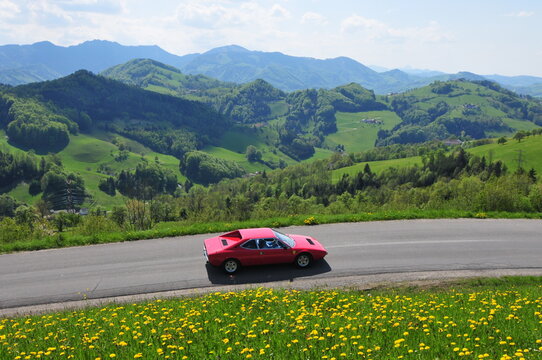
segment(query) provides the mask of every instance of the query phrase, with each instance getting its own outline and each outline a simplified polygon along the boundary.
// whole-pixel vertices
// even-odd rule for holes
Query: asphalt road
[[[328,279],[342,276],[442,270],[527,269],[542,269],[542,220],[483,220],[461,219],[457,220],[418,220],[337,224],[284,228],[283,232],[315,236],[330,251],[325,260],[317,263],[309,269],[301,270],[289,265],[281,265],[246,268],[234,276],[227,276],[220,270],[205,264],[202,254],[202,242],[208,235],[180,237],[0,255],[0,309],[49,303],[221,285],[261,283],[286,280],[300,282],[309,279]]]

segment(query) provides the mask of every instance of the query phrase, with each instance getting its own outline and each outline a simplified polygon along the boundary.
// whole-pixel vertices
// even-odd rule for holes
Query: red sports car
[[[215,237],[204,240],[204,256],[211,265],[222,267],[226,273],[233,274],[242,266],[259,265],[281,263],[295,263],[298,267],[303,268],[310,266],[312,262],[324,258],[327,254],[326,249],[316,240],[309,236],[287,234],[268,228],[254,228],[237,230]]]

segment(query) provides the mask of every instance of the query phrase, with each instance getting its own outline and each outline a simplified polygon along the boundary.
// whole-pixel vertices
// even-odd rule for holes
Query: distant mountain
[[[313,58],[289,56],[278,52],[271,52],[251,51],[236,45],[232,45],[213,49],[195,57],[186,65],[180,68],[185,72],[192,74],[202,74],[226,81],[244,83],[259,79],[263,79],[282,90],[289,91],[311,88],[329,88],[352,82],[356,82],[367,88],[378,89],[385,86],[385,82],[378,73],[358,62],[346,57],[322,60]]]
[[[0,83],[13,85],[17,85],[48,80],[59,78],[63,75],[53,70],[42,64],[38,64],[36,65],[32,65],[15,68],[10,69],[0,70]]]
[[[404,67],[406,68],[400,68],[400,70],[410,75],[412,75],[422,77],[433,77],[443,75],[447,74],[446,73],[439,71],[424,69],[417,69],[409,67]]]
[[[525,94],[537,96],[541,95],[542,78],[527,76],[508,77],[497,75],[483,76],[466,72],[447,74],[437,71],[408,68],[389,70],[381,67],[373,66],[376,71],[350,58],[340,57],[329,59],[290,56],[277,52],[252,51],[236,45],[215,48],[204,53],[179,56],[169,53],[157,46],[125,46],[111,41],[93,40],[77,45],[65,47],[55,45],[49,42],[40,42],[30,45],[10,45],[0,46],[0,83],[15,85],[54,79],[68,75],[80,69],[84,69],[97,73],[134,59],[151,59],[174,67],[186,74],[208,76],[224,82],[246,83],[261,79],[284,91],[290,91],[314,88],[330,89],[342,85],[354,82],[379,94],[395,93],[427,85],[436,80],[444,81],[464,78],[471,80],[489,79],[498,82],[509,89]]]
[[[10,45],[0,46],[0,81],[12,85],[45,80],[49,80],[68,75],[80,69],[84,69],[94,72],[99,72],[117,64],[136,58],[151,58],[178,67],[182,67],[195,56],[193,55],[177,56],[169,53],[156,46],[124,46],[115,42],[96,40],[92,40],[78,45],[65,47],[55,45],[50,42],[40,42],[30,45]]]
[[[488,75],[484,75],[485,78],[495,81],[512,90],[518,93],[538,97],[542,97],[542,77],[526,76],[514,76]]]

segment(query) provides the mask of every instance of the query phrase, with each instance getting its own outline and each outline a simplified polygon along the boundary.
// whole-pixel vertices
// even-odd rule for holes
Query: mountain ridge
[[[82,69],[97,73],[119,64],[138,58],[149,58],[172,66],[188,74],[201,74],[226,82],[246,83],[262,78],[283,91],[292,91],[313,88],[323,88],[328,89],[353,82],[357,83],[380,94],[395,93],[427,85],[436,80],[444,81],[463,77],[468,78],[489,79],[521,94],[536,96],[542,96],[542,78],[526,75],[509,77],[500,75],[481,75],[465,72],[454,74],[447,74],[431,70],[403,69],[393,69],[382,72],[376,71],[356,60],[344,56],[322,59],[308,57],[292,56],[278,52],[253,51],[238,45],[228,45],[215,48],[202,53],[194,53],[183,55],[176,55],[168,52],[156,45],[128,46],[115,42],[104,40],[90,40],[76,45],[58,46],[49,41],[43,41],[28,45],[13,44],[0,46],[0,83],[16,85],[39,81],[56,79]]]

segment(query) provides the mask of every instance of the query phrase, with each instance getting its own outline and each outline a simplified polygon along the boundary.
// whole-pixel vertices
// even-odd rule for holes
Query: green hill
[[[230,126],[230,122],[207,105],[197,102],[147,91],[83,71],[79,71],[69,76],[56,80],[20,86],[6,90],[0,103],[0,110],[8,115],[3,119],[11,140],[21,146],[42,151],[58,150],[52,145],[68,145],[68,133],[76,134],[80,131],[87,132],[100,127],[137,140],[156,151],[180,157],[186,152],[210,142]],[[42,139],[51,139],[52,135],[59,140],[53,144],[43,143]]]
[[[400,123],[401,119],[393,112],[385,110],[383,111],[375,111],[351,113],[341,112],[336,112],[337,126],[337,132],[331,134],[326,137],[326,143],[329,147],[334,148],[340,145],[344,146],[344,150],[350,152],[359,152],[373,148],[378,137],[377,135],[379,130],[390,130]]]
[[[259,79],[240,85],[233,85],[202,76],[185,75],[173,67],[153,61],[138,59],[106,70],[102,74],[125,83],[139,86],[151,91],[172,94],[189,99],[196,99],[204,102],[237,124],[245,124],[262,129],[266,134],[265,145],[277,148],[275,152],[282,152],[277,157],[300,160],[313,159],[317,148],[334,149],[338,146],[347,146],[353,150],[366,149],[374,145],[378,128],[390,129],[396,125],[398,118],[389,113],[381,114],[386,120],[386,125],[377,127],[365,126],[349,136],[347,143],[337,141],[340,135],[326,139],[326,135],[334,133],[338,125],[343,132],[343,123],[348,122],[349,112],[356,113],[371,110],[381,110],[387,107],[378,101],[373,92],[353,83],[328,90],[301,90],[287,94],[275,88],[267,82]],[[319,158],[323,152],[319,149]],[[244,148],[235,151],[243,152]]]
[[[350,166],[338,169],[332,171],[332,180],[335,184],[344,174],[347,174],[353,176],[360,172],[362,172],[367,164],[370,166],[371,171],[377,174],[389,168],[393,167],[397,168],[415,165],[422,165],[422,159],[419,155],[414,157],[410,157],[398,159],[384,160],[378,161],[364,162],[360,163]]]
[[[177,68],[149,59],[134,59],[123,64],[117,65],[101,72],[103,76],[145,89],[165,94],[176,95],[198,99],[220,94],[237,85],[221,81],[202,75],[185,75]]]
[[[302,90],[284,94],[262,79],[242,85],[228,87],[219,81],[205,77],[200,84],[189,89],[185,78],[190,77],[173,68],[150,60],[135,60],[104,72],[108,76],[155,91],[176,94],[184,97],[202,100],[238,123],[261,123],[276,119],[282,128],[277,128],[282,151],[297,159],[311,158],[314,152],[309,147],[343,147],[348,151],[360,151],[376,145],[418,143],[436,139],[441,140],[458,137],[464,140],[509,135],[518,130],[530,130],[542,124],[542,105],[539,100],[528,97],[521,97],[495,83],[469,73],[456,74],[456,80],[437,81],[429,85],[399,94],[375,97],[374,93],[356,84],[340,86],[333,89]],[[359,126],[355,122],[358,115],[367,116],[367,120],[382,116],[382,123],[364,123]],[[390,112],[378,114],[357,114],[355,113],[374,111],[390,110]]]
[[[485,157],[487,162],[502,161],[507,166],[508,170],[512,172],[516,171],[520,163],[522,168],[528,171],[533,168],[538,175],[542,174],[542,162],[539,155],[542,154],[542,135],[533,135],[527,137],[520,142],[509,138],[505,144],[498,144],[494,138],[494,142],[489,144],[468,148],[467,151],[472,154],[481,157]],[[405,158],[357,163],[354,165],[337,169],[332,171],[332,178],[335,183],[345,174],[354,175],[364,170],[365,165],[368,164],[373,172],[379,173],[386,169],[393,167],[399,168],[414,165],[422,165],[422,156],[415,156]]]
[[[517,169],[519,164],[527,171],[534,168],[538,175],[542,175],[542,160],[540,156],[542,153],[542,136],[538,135],[534,136],[528,136],[520,142],[509,138],[505,144],[494,143],[480,146],[469,149],[467,150],[471,153],[480,156],[484,156],[489,160],[502,160],[507,166],[509,170],[514,171]]]
[[[439,82],[402,94],[381,97],[357,84],[352,83],[328,90],[313,89],[284,93],[263,80],[258,80],[242,85],[232,85],[202,76],[184,75],[175,68],[149,60],[135,60],[106,71],[121,82],[82,71],[61,79],[0,90],[0,125],[4,129],[1,142],[11,152],[34,150],[41,159],[48,153],[56,153],[64,167],[64,177],[74,173],[81,178],[94,201],[105,206],[117,205],[122,198],[112,196],[115,184],[124,181],[122,189],[130,189],[133,174],[151,174],[162,170],[168,173],[154,175],[184,183],[186,179],[178,169],[190,170],[191,180],[207,185],[206,174],[216,181],[229,175],[224,169],[235,169],[236,176],[329,157],[337,150],[350,154],[371,149],[375,145],[413,143],[457,137],[463,139],[497,136],[535,128],[542,122],[542,104],[531,97],[520,97],[488,81],[459,81]],[[524,166],[540,171],[528,138],[518,145],[511,141],[501,147],[488,145],[487,157],[502,158],[512,170],[520,149]],[[43,179],[34,174],[18,180],[12,175],[10,184],[2,187],[19,199],[31,203],[40,198],[30,188]],[[421,157],[370,162],[371,169],[377,173],[388,167],[420,164]],[[334,181],[346,173],[353,174],[364,169],[365,162],[333,171]],[[194,171],[188,161],[205,163],[205,171]],[[468,151],[486,151],[481,146]],[[250,162],[247,158],[247,148],[252,155]],[[175,190],[168,179],[170,193]]]
[[[377,144],[382,145],[397,143],[414,143],[423,142],[434,139],[444,139],[452,137],[471,138],[475,139],[512,134],[518,130],[528,130],[538,127],[542,124],[542,104],[537,99],[521,97],[491,81],[474,81],[456,80],[458,81],[437,82],[425,87],[413,90],[400,94],[384,97],[390,108],[398,114],[403,120],[393,131],[383,131],[379,133]]]
[[[157,153],[140,144],[136,149],[138,153],[129,150],[125,159],[121,161],[115,160],[115,155],[119,153],[118,147],[110,141],[114,139],[124,142],[131,148],[135,142],[118,135],[101,131],[97,131],[90,134],[71,135],[69,145],[57,153],[67,171],[81,175],[85,182],[85,186],[93,201],[101,206],[108,207],[124,204],[121,196],[109,196],[98,188],[99,181],[113,174],[118,173],[123,170],[134,170],[139,162],[158,162],[162,167],[172,170],[182,183],[187,179],[179,172],[179,160],[172,156]],[[35,203],[41,196],[31,196],[28,191],[29,187],[28,183],[19,183],[15,188],[7,193],[22,202]],[[7,142],[3,131],[0,131],[0,147],[14,153],[22,151]]]

